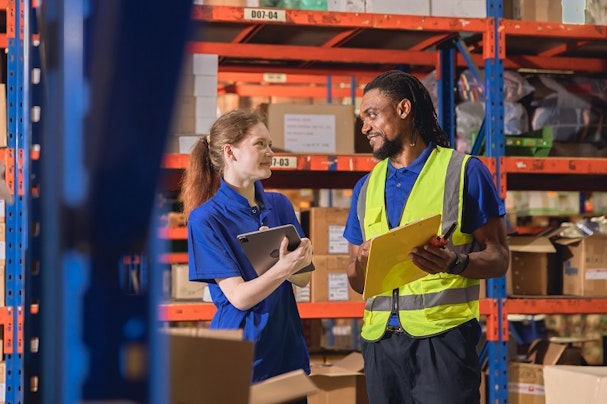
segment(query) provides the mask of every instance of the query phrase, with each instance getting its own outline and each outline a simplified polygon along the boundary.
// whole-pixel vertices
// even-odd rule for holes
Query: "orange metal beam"
[[[520,157],[509,156],[504,158],[505,162],[505,169],[506,173],[539,174],[598,174],[607,175],[607,159],[593,158],[554,158],[550,157],[546,158]]]
[[[3,325],[3,350],[5,354],[10,354],[14,353],[14,347],[13,340],[14,330],[13,307],[5,306],[7,307],[0,307],[0,324]]]
[[[519,314],[577,314],[581,313],[590,314],[602,314],[607,313],[607,299],[579,298],[572,298],[524,299],[508,298],[506,301],[507,312]]]
[[[558,70],[579,71],[603,73],[607,72],[607,59],[595,58],[565,57],[556,57],[526,56],[520,56],[507,56],[504,63],[505,67],[509,69],[519,69],[524,68]]]
[[[157,232],[158,238],[162,239],[183,240],[187,239],[187,227],[171,227],[169,228],[160,228]]]
[[[0,34],[0,48],[4,48],[4,49],[8,47],[8,36],[5,34]]]
[[[389,14],[376,14],[299,10],[287,9],[285,10],[286,21],[263,21],[264,24],[314,26],[386,29],[399,29],[415,31],[425,30],[429,31],[470,32],[484,33],[486,26],[486,18],[460,18],[438,17]],[[259,20],[251,21],[244,20],[244,7],[213,6],[195,5],[191,16],[195,20],[211,22],[229,22],[245,24],[260,24]]]
[[[537,56],[544,57],[553,57],[560,54],[573,50],[577,49],[590,43],[590,41],[567,41],[564,43],[547,50],[538,53]]]
[[[324,48],[309,46],[275,45],[261,44],[242,44],[207,42],[189,42],[188,51],[192,53],[207,53],[230,57],[259,59],[262,54],[264,60],[322,61],[327,62],[358,63],[388,63],[397,64],[415,61],[415,64],[433,66],[435,62],[435,52],[429,52],[379,49],[331,48]]]
[[[191,53],[204,53],[217,54],[221,56],[240,58],[259,59],[261,54],[265,60],[291,60],[298,61],[303,60],[314,61],[371,64],[375,63],[390,64],[397,64],[408,63],[425,66],[436,66],[436,52],[378,49],[336,48],[320,48],[309,46],[302,46],[255,44],[242,44],[207,42],[189,42],[186,50]],[[482,57],[478,55],[471,55],[476,64],[482,65]],[[467,66],[465,60],[459,55],[457,59],[457,66]],[[327,74],[327,68],[323,72]]]
[[[328,88],[315,86],[297,86],[275,85],[260,85],[239,84],[231,86],[224,86],[224,93],[238,94],[239,96],[280,97],[301,97],[326,98],[328,94]],[[331,87],[331,93],[332,97],[345,98],[351,97],[352,90],[348,88]],[[356,92],[356,97],[362,97],[362,89],[358,88]]]
[[[224,66],[220,64],[218,68],[218,72],[243,73],[256,73],[261,74],[270,73],[302,75],[302,69],[295,67],[287,67],[281,66],[280,68],[271,66],[262,66],[234,65]],[[350,64],[349,67],[342,67],[330,70],[331,75],[366,77],[372,78],[384,71],[378,69],[370,70],[358,64]],[[326,68],[306,68],[304,74],[312,76],[324,76],[326,77],[329,72]],[[418,72],[412,70],[411,74],[417,74]],[[370,80],[366,78],[365,83]]]
[[[507,36],[512,35],[519,35],[527,37],[554,37],[559,39],[568,38],[576,40],[592,39],[599,40],[607,40],[607,26],[591,25],[586,25],[564,24],[552,22],[541,22],[513,20],[504,19],[500,21],[504,32]]]
[[[326,302],[304,303],[298,303],[298,307],[301,318],[305,319],[320,318],[362,318],[365,302]],[[206,321],[211,320],[216,311],[215,306],[211,303],[187,303],[183,304],[173,303],[159,305],[158,315],[161,321]],[[482,315],[492,315],[495,305],[488,299],[483,299],[480,305]]]
[[[444,34],[439,34],[435,35],[417,43],[417,44],[413,46],[408,49],[410,51],[423,51],[442,42],[446,40],[451,37],[455,35],[451,33],[446,33]]]
[[[223,82],[266,83],[297,84],[315,84],[326,85],[327,80],[327,76],[330,76],[333,85],[350,85],[352,76],[344,75],[330,75],[325,73],[324,75],[296,74],[282,74],[278,73],[281,77],[278,79],[270,77],[265,73],[243,72],[236,72],[220,71],[218,74],[218,81]],[[372,79],[375,75],[354,75],[356,83],[364,83]]]

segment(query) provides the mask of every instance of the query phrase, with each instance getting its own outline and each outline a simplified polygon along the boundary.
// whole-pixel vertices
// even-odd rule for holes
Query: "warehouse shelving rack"
[[[100,103],[102,99],[88,99],[98,83],[79,70],[92,44],[83,40],[84,32],[73,32],[96,12],[105,26],[123,34],[119,39],[110,36],[95,56],[109,61],[120,55],[120,62],[106,67],[120,78],[131,65],[141,68],[136,74],[148,79],[163,78],[146,85],[155,87],[159,104],[148,118],[158,125],[126,128],[100,124],[92,139],[102,145],[120,138],[131,146],[132,154],[113,156],[116,170],[105,174],[128,177],[133,165],[121,165],[120,158],[147,157],[138,163],[150,170],[143,184],[120,194],[150,207],[151,179],[156,179],[153,163],[160,167],[159,145],[167,128],[179,57],[191,1],[173,2],[170,11],[153,3],[91,2],[87,10],[76,0],[44,1],[45,14],[33,12],[33,2],[10,0],[0,3],[7,8],[8,146],[5,155],[8,185],[12,186],[15,202],[7,205],[7,302],[0,315],[4,330],[4,351],[7,364],[6,402],[75,402],[98,399],[130,399],[140,402],[164,402],[168,380],[162,373],[166,358],[159,354],[148,357],[151,371],[146,376],[136,372],[127,378],[115,358],[121,353],[163,352],[163,343],[149,331],[158,321],[204,320],[213,316],[211,304],[159,304],[152,284],[146,295],[124,297],[119,291],[118,269],[91,261],[66,235],[90,237],[59,220],[78,213],[65,207],[66,187],[77,195],[84,190],[80,170],[99,168],[99,160],[85,167],[82,162],[82,129],[86,108],[110,106],[95,111],[106,121],[116,116],[118,105]],[[607,175],[607,159],[504,157],[503,141],[502,74],[504,68],[562,69],[607,74],[604,56],[607,45],[607,27],[502,20],[502,1],[487,0],[487,18],[443,18],[286,10],[283,22],[246,18],[243,8],[198,6],[192,7],[193,34],[188,51],[220,54],[220,74],[261,74],[270,71],[293,75],[358,77],[361,81],[391,67],[423,73],[439,65],[442,125],[452,130],[453,121],[452,89],[454,69],[472,63],[485,68],[487,103],[485,129],[488,161],[503,196],[506,189],[530,189],[538,184],[553,186],[545,174],[558,175],[558,188],[598,190]],[[481,312],[486,316],[489,347],[489,397],[491,402],[507,402],[506,313],[607,313],[607,299],[522,299],[506,298],[503,278],[489,281],[488,298],[481,302]],[[328,186],[348,186],[373,164],[366,156],[295,156],[298,165],[306,163],[304,171],[276,168],[276,185],[298,187],[302,172]],[[57,52],[42,68],[48,94],[53,94],[53,103],[40,99],[45,132],[58,136],[42,143],[42,167],[32,157],[32,144],[37,142],[35,125],[30,126],[30,107],[37,105],[30,98],[31,38],[39,32],[33,21],[37,15],[46,52]],[[356,318],[362,314],[362,303],[299,304],[303,318]],[[155,74],[145,69],[134,50],[146,43],[163,44],[163,63],[155,64]],[[185,166],[185,155],[165,155],[163,175],[174,178]],[[35,180],[41,167],[47,173],[43,195],[45,208],[36,203]],[[134,217],[127,217],[122,224],[109,219],[104,236],[111,236],[110,227],[123,230],[135,224]],[[148,27],[151,22],[162,24],[163,30],[143,29],[135,20]],[[454,51],[461,38],[469,54]],[[129,99],[129,87],[111,93]],[[108,192],[96,194],[105,202],[113,202]],[[244,94],[259,90],[234,84]],[[150,143],[138,142],[143,131]],[[165,255],[164,262],[184,258]],[[33,348],[40,335],[40,354]],[[63,162],[74,157],[66,171]],[[178,234],[161,234],[168,237],[184,237]],[[44,32],[46,26],[60,29]],[[98,347],[102,354],[90,355]],[[138,81],[140,91],[147,87]],[[136,117],[118,114],[123,119]],[[348,93],[330,93],[336,97]],[[154,252],[159,245],[151,243]]]

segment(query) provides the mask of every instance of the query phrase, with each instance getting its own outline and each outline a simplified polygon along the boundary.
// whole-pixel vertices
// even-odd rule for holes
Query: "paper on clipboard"
[[[363,297],[365,299],[390,291],[403,285],[421,278],[428,274],[413,263],[409,256],[412,249],[426,244],[430,239],[438,234],[441,222],[441,215],[439,214],[424,219],[418,220],[397,228],[393,229],[386,233],[373,238],[371,242],[367,264]]]

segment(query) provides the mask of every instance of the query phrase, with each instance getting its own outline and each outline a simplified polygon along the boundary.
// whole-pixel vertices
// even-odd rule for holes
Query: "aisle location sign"
[[[284,9],[261,9],[245,8],[243,18],[246,20],[256,20],[276,22],[286,22],[286,13]]]

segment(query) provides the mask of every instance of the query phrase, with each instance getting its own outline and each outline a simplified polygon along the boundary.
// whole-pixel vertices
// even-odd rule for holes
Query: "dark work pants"
[[[365,364],[365,374],[370,404],[472,404],[480,402],[480,367],[478,362],[477,347],[480,335],[480,326],[477,321],[473,320],[442,334],[432,337],[415,339],[405,333],[387,332],[381,340],[373,343],[363,342],[362,348]]]

